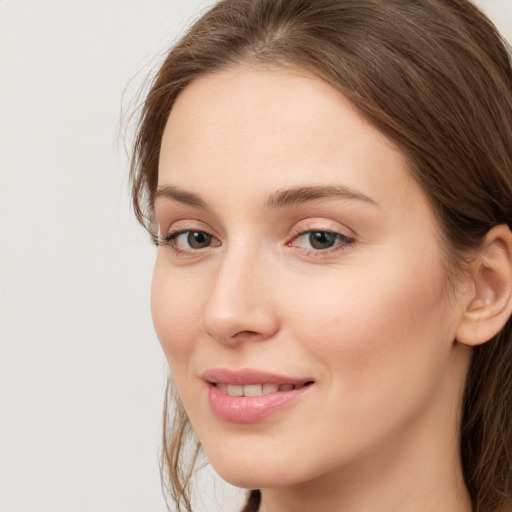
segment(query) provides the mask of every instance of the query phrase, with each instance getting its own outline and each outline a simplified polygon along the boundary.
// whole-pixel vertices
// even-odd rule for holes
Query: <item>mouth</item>
[[[201,375],[207,386],[210,408],[215,415],[225,421],[244,424],[258,422],[290,407],[295,403],[301,402],[309,393],[310,389],[314,387],[315,381],[310,378],[298,378],[250,369],[233,370],[222,368],[215,368],[207,371]]]
[[[302,389],[313,384],[313,381],[306,381],[299,383],[285,383],[281,384],[269,383],[262,383],[242,385],[238,384],[231,384],[223,382],[210,382],[210,384],[226,395],[233,396],[256,397],[269,395],[277,393]]]

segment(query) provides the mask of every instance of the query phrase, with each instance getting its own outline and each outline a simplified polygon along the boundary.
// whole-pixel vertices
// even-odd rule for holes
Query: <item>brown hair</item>
[[[467,0],[222,0],[205,13],[171,50],[156,76],[143,106],[134,147],[131,171],[134,209],[139,220],[151,230],[153,197],[157,186],[160,143],[167,118],[179,93],[197,77],[239,64],[298,67],[305,69],[331,84],[356,105],[366,118],[399,146],[409,158],[411,171],[430,199],[442,227],[449,267],[461,270],[468,250],[477,248],[488,230],[501,223],[512,226],[512,72],[507,46],[489,20]],[[510,322],[492,341],[474,349],[463,402],[460,449],[465,479],[476,512],[503,512],[512,502],[512,336]],[[186,492],[197,451],[188,467],[181,460],[183,442],[192,431],[179,400],[173,426],[167,418],[168,404],[164,416],[163,477],[177,505],[191,510]],[[251,491],[245,512],[258,510],[259,491]]]

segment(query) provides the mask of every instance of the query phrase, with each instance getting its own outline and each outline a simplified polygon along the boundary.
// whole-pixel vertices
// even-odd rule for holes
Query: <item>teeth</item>
[[[242,386],[240,385],[228,385],[224,383],[217,383],[216,386],[220,391],[231,396],[244,396],[251,397],[271,394],[280,391],[290,391],[297,387],[293,384],[283,384],[279,386],[275,384],[255,384]]]
[[[217,383],[216,386],[219,390],[226,394],[228,394],[227,387],[227,385],[223,383]]]
[[[227,393],[232,396],[242,396],[244,395],[243,390],[243,386],[235,385],[227,385]]]
[[[262,385],[260,384],[256,384],[254,385],[249,385],[243,386],[243,395],[246,396],[261,396],[263,393]]]
[[[265,384],[262,386],[263,394],[265,395],[277,392],[279,390],[279,386],[278,386],[274,384]]]

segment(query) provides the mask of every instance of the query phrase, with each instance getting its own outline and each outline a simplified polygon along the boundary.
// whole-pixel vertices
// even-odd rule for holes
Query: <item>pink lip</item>
[[[313,382],[312,379],[299,379],[248,369],[240,371],[234,371],[220,368],[206,371],[201,377],[207,382],[209,403],[214,415],[226,421],[238,423],[253,423],[263,419],[297,400],[310,390],[311,386],[303,384]],[[259,396],[230,396],[216,387],[217,383],[228,385],[272,384],[277,385],[291,384],[301,386],[296,389],[281,391]]]

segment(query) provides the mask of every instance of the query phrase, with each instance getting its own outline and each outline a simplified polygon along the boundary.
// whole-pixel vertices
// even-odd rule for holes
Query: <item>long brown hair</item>
[[[443,231],[447,267],[452,273],[464,267],[464,255],[478,247],[489,228],[502,223],[512,226],[512,71],[508,48],[490,21],[468,0],[222,0],[205,13],[171,50],[156,75],[143,106],[134,145],[131,170],[133,205],[138,218],[151,232],[153,217],[153,197],[157,186],[160,143],[167,118],[179,93],[197,77],[240,64],[305,68],[346,95],[372,124],[399,146],[409,158],[411,172],[428,195]],[[492,341],[474,349],[463,402],[460,450],[465,480],[476,512],[501,512],[512,505],[512,336],[510,322]],[[187,489],[197,449],[188,465],[182,459],[184,442],[194,436],[179,400],[173,423],[168,419],[169,403],[164,410],[163,478],[179,510],[191,510]],[[252,491],[244,510],[257,511],[260,498],[258,491]]]

